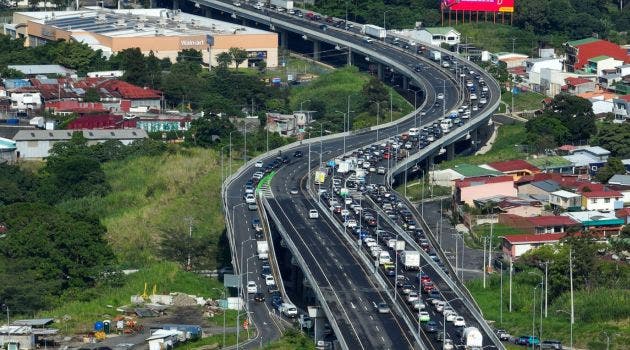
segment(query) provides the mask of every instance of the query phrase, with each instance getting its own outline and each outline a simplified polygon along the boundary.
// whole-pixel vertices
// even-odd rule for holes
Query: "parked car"
[[[540,348],[543,349],[547,349],[562,350],[562,344],[560,341],[554,340],[545,340],[540,343]]]

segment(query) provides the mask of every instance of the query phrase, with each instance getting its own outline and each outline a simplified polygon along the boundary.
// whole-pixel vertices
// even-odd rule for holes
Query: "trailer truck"
[[[462,337],[462,342],[466,349],[481,349],[483,345],[483,337],[480,331],[475,327],[468,327],[463,330]]]
[[[270,0],[270,5],[275,6],[278,8],[282,8],[288,11],[293,9],[293,1],[289,0]]]
[[[400,253],[401,261],[405,270],[418,270],[420,266],[420,253],[417,251],[404,251]]]
[[[259,259],[264,260],[268,259],[269,246],[267,241],[257,241],[257,251]]]
[[[363,28],[362,32],[366,35],[379,39],[385,39],[386,37],[386,29],[375,25],[369,24],[365,24]]]

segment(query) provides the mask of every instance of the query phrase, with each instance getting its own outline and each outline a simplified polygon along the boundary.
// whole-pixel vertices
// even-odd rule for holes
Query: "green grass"
[[[165,154],[154,157],[142,157],[119,162],[107,162],[104,167],[108,180],[112,187],[111,193],[102,198],[85,198],[61,205],[76,208],[87,208],[95,214],[107,228],[107,237],[119,260],[124,266],[135,267],[144,266],[158,261],[156,253],[162,232],[169,230],[175,230],[187,232],[188,228],[185,218],[193,218],[193,235],[209,235],[216,244],[224,228],[224,223],[219,190],[221,183],[220,156],[213,150],[193,148],[195,149],[182,149],[175,154]],[[213,260],[219,248],[215,243],[207,262],[212,269]],[[233,169],[237,169],[241,161],[234,161]]]
[[[474,23],[475,19],[475,15],[473,13],[473,23],[469,23],[455,25],[454,19],[450,24],[462,34],[462,41],[470,43],[482,49],[492,52],[511,52],[514,44],[514,52],[526,54],[532,56],[537,47],[536,44],[539,40],[543,39],[548,42],[550,46],[559,47],[564,42],[566,42],[566,38],[559,35],[555,36],[541,37],[536,35],[532,32],[523,30],[508,24],[501,24],[499,15],[497,18],[497,24],[492,24],[492,14],[488,14],[488,23],[483,23],[482,15],[480,12],[479,19],[479,23]],[[468,16],[465,20],[468,22]]]
[[[219,349],[223,348],[223,332],[218,334],[214,334],[197,340],[193,342],[188,342],[184,343],[177,347],[177,349],[191,350],[198,349]],[[236,333],[226,333],[225,340],[225,348],[236,344]],[[240,342],[242,342],[247,339],[247,331],[241,331],[239,338]],[[253,338],[255,335],[255,330],[250,327],[250,338]]]
[[[136,273],[126,276],[122,285],[113,287],[101,286],[84,291],[75,297],[67,296],[67,302],[52,310],[42,312],[37,316],[61,319],[66,315],[70,316],[70,320],[66,323],[62,323],[57,326],[63,331],[67,330],[81,332],[91,330],[95,321],[110,318],[120,313],[114,309],[123,305],[130,305],[130,296],[142,294],[146,283],[147,287],[147,293],[151,295],[154,284],[158,294],[167,294],[171,292],[179,292],[193,294],[199,296],[217,298],[222,294],[212,288],[222,288],[221,284],[215,279],[203,277],[193,273],[183,271],[177,264],[164,262],[155,264]]]
[[[501,161],[515,159],[524,159],[526,155],[516,146],[524,143],[526,136],[526,132],[523,124],[514,124],[512,125],[503,125],[499,127],[497,137],[490,151],[482,155],[476,155],[457,157],[450,161],[444,161],[439,164],[439,169],[446,169],[458,164],[467,163],[477,165],[497,161]]]
[[[302,333],[292,329],[287,331],[286,331],[284,335],[277,341],[267,345],[262,349],[269,350],[315,350],[315,345],[313,340]]]
[[[367,101],[362,92],[363,86],[370,76],[364,73],[359,72],[356,67],[344,67],[320,76],[319,78],[307,84],[295,88],[292,92],[290,99],[290,107],[299,110],[301,102],[306,101],[304,108],[310,108],[314,105],[325,110],[319,110],[332,125],[343,125],[343,114],[336,111],[347,112],[347,99],[350,95],[350,106],[353,130],[360,129],[377,124],[376,104],[374,104],[373,112],[362,112]],[[395,120],[408,113],[414,108],[406,100],[390,87],[384,87],[392,93],[392,113],[390,117],[389,103],[381,103],[379,123],[389,122],[391,118]]]
[[[542,109],[542,100],[547,97],[543,95],[536,92],[520,92],[514,95],[514,112],[530,111]],[[501,100],[511,108],[512,108],[512,92],[504,92],[501,96]],[[500,105],[499,112],[505,112],[505,105]]]
[[[236,324],[237,316],[237,310],[226,310],[225,319],[225,323],[228,328]],[[213,316],[208,318],[210,324],[217,326],[223,326],[223,321],[224,313],[218,313]],[[242,322],[244,318],[244,314],[240,314],[240,321]]]
[[[433,188],[433,193],[431,193],[431,187],[427,182],[422,187],[422,179],[407,183],[407,188],[407,192],[406,190],[407,198],[411,201],[419,201],[424,198],[426,199],[434,197],[446,196],[451,195],[452,191],[450,187],[434,185]],[[404,190],[405,186],[404,183],[395,188],[396,191],[404,196],[405,191]],[[424,188],[424,194],[422,193]]]
[[[580,349],[606,349],[606,339],[602,332],[615,335],[611,338],[611,349],[630,349],[630,343],[630,291],[626,289],[622,290],[601,289],[590,291],[577,291],[574,296],[575,304],[574,346]],[[528,335],[532,333],[533,290],[539,278],[525,273],[515,274],[513,281],[513,313],[508,311],[509,290],[508,285],[508,276],[504,275],[503,296],[503,323],[500,322],[500,279],[498,275],[494,275],[487,280],[487,288],[483,289],[482,279],[478,279],[467,282],[467,286],[483,311],[484,317],[498,328],[503,328],[515,336]],[[569,294],[565,293],[555,300],[550,300],[548,307],[548,317],[543,319],[543,339],[557,339],[562,341],[564,346],[569,346],[569,316],[556,310],[570,311]],[[536,310],[535,331],[538,336],[540,322],[540,292],[536,296]]]

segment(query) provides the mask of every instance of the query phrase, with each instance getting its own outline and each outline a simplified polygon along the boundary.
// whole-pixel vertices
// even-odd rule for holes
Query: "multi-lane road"
[[[301,268],[310,270],[325,299],[319,301],[329,306],[343,338],[349,348],[388,348],[397,349],[417,347],[414,331],[396,312],[389,314],[379,314],[374,310],[373,302],[388,301],[385,292],[377,282],[371,270],[361,262],[350,244],[332,222],[325,218],[315,221],[309,220],[305,212],[315,207],[314,199],[304,194],[304,181],[307,171],[307,157],[292,159],[292,163],[279,169],[271,184],[273,195],[268,201],[278,222],[289,235],[307,265]],[[317,23],[277,13],[266,13],[266,22],[290,30],[302,28],[310,35],[320,34],[322,40],[350,47],[388,65],[416,81],[425,93],[426,99],[417,114],[381,129],[378,133],[379,138],[389,137],[409,128],[434,121],[459,103],[461,94],[455,78],[450,72],[439,69],[412,52],[380,42],[367,43],[357,34],[335,29],[322,32]],[[260,289],[265,285],[259,278],[259,260],[255,257],[256,249],[254,233],[250,220],[257,213],[249,211],[243,200],[245,185],[255,170],[250,162],[223,185],[224,203],[236,270],[243,274],[247,269],[254,274],[242,279],[257,281]],[[321,147],[323,160],[334,158],[343,153],[344,147],[349,150],[377,141],[377,132],[372,130],[358,134],[349,134],[345,137],[330,138],[322,142]],[[269,303],[250,303],[250,314],[260,334],[259,340],[265,342],[278,336],[281,331]],[[210,6],[232,12],[240,11],[229,4],[216,1],[206,1]],[[494,90],[490,96],[487,109],[494,108],[498,97]],[[438,91],[445,93],[443,104],[435,104]],[[307,145],[294,145],[289,154],[294,150],[300,150],[307,154]],[[275,151],[261,157],[265,163],[276,157]],[[311,166],[317,167],[319,155],[313,155]],[[288,194],[290,188],[300,188],[300,193],[294,195]],[[436,152],[436,145],[430,146],[423,153]],[[417,71],[412,70],[419,62],[423,62],[423,67]],[[314,143],[313,150],[319,150],[320,143]],[[492,81],[490,77],[486,77],[486,81]]]

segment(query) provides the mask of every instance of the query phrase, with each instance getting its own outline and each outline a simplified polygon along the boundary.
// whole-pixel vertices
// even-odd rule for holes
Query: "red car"
[[[435,288],[434,284],[431,282],[426,282],[424,283],[423,284],[423,292],[428,293]]]

